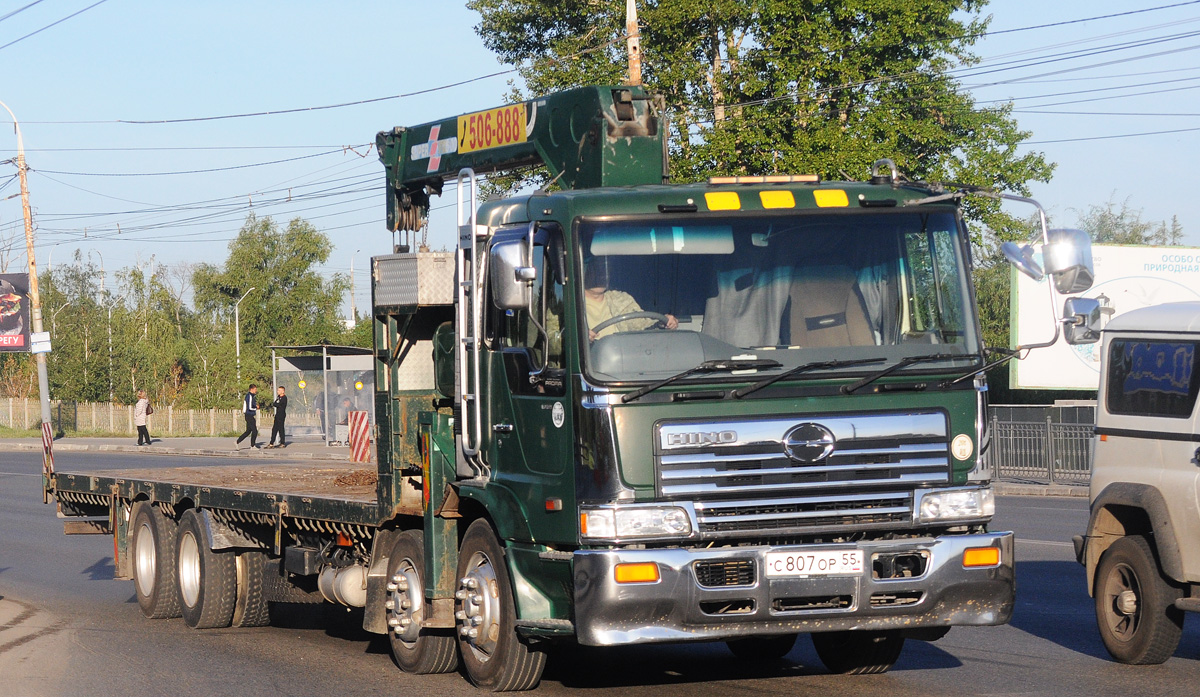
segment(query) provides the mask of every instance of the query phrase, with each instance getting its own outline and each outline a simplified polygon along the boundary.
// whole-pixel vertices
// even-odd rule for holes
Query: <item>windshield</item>
[[[709,360],[768,358],[778,361],[783,370],[812,361],[880,357],[891,363],[914,355],[957,354],[968,360],[978,351],[956,216],[951,211],[872,211],[867,213],[671,218],[661,217],[613,221],[583,221],[580,225],[582,286],[578,299],[585,322],[585,371],[598,381],[659,380]]]

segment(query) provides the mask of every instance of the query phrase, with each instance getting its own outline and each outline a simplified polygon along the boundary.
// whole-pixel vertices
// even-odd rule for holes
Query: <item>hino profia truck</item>
[[[387,634],[398,666],[414,674],[463,670],[472,683],[492,691],[529,689],[538,683],[552,641],[594,646],[723,640],[739,658],[780,658],[806,633],[830,671],[880,673],[895,663],[907,639],[936,640],[954,626],[1000,625],[1010,620],[1014,602],[1013,534],[989,529],[995,506],[987,459],[985,355],[971,280],[969,239],[959,205],[966,189],[902,181],[892,162],[880,159],[867,182],[825,182],[803,175],[716,177],[701,183],[668,184],[662,106],[640,88],[597,86],[378,134],[392,232],[425,227],[431,199],[449,185],[457,201],[457,247],[448,253],[399,247],[372,260],[377,471],[373,485],[347,483],[346,468],[307,464],[193,467],[87,473],[46,471],[45,488],[74,532],[112,533],[117,577],[133,579],[142,613],[151,618],[179,616],[194,628],[263,625],[273,602],[332,602],[361,608],[365,630]],[[1090,285],[1090,249],[1085,235],[1044,229],[1041,248],[1011,246],[1013,263],[1070,294]],[[479,176],[544,165],[554,189],[479,203]],[[1085,326],[1093,308],[1072,297],[1063,324]]]

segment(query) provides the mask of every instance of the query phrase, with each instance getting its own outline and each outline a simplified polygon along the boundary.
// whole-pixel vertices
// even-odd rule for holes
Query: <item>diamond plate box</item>
[[[421,253],[397,254],[372,257],[375,307],[390,306],[413,306],[454,305],[455,264],[453,252],[425,252]]]

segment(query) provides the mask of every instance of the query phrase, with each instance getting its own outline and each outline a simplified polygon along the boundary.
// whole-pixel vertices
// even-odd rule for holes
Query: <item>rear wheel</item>
[[[727,648],[737,657],[744,660],[757,661],[769,661],[781,659],[793,649],[798,635],[791,634],[776,636],[754,637],[726,641]]]
[[[523,640],[516,631],[514,599],[501,546],[487,521],[480,519],[471,524],[463,538],[459,554],[459,589],[456,593],[456,612],[459,648],[468,677],[476,686],[494,691],[529,690],[538,684],[546,662],[546,653]]]
[[[389,556],[386,610],[392,654],[400,668],[406,672],[417,674],[450,673],[457,665],[456,641],[453,632],[422,628],[422,622],[433,613],[425,597],[423,541],[419,531],[411,530],[399,534]]]
[[[236,598],[231,623],[235,627],[253,627],[270,625],[269,604],[265,595],[266,554],[257,550],[251,550],[238,553],[235,558],[236,588]]]
[[[217,553],[208,547],[199,515],[195,510],[188,510],[181,517],[177,540],[176,563],[181,609],[185,623],[194,628],[217,628],[230,626],[236,601],[236,563],[234,553]]]
[[[1129,536],[1117,540],[1101,556],[1095,578],[1094,600],[1098,626],[1103,643],[1112,657],[1119,662],[1131,664],[1161,664],[1174,653],[1180,640],[1184,618],[1184,612],[1174,607],[1174,602],[1182,596],[1182,591],[1172,586],[1160,573],[1152,549],[1144,536]]]
[[[175,567],[176,553],[176,524],[149,502],[140,502],[135,505],[132,515],[133,523],[127,548],[132,556],[133,573],[138,604],[145,617],[155,619],[178,617],[180,613]]]
[[[811,634],[812,642],[821,661],[832,673],[847,674],[872,674],[883,673],[890,669],[898,659],[903,648],[905,639],[896,629],[885,631],[841,631]]]

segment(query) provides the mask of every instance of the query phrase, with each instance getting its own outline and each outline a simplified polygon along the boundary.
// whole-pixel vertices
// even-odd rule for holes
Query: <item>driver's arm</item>
[[[621,304],[614,306],[614,316],[631,312],[640,312],[644,310],[630,294],[619,291],[610,291],[610,293],[617,293],[613,300]],[[657,320],[650,318],[637,318],[620,323],[622,331],[646,329],[656,324]],[[667,320],[665,329],[677,329],[678,321],[674,315],[666,314]]]

